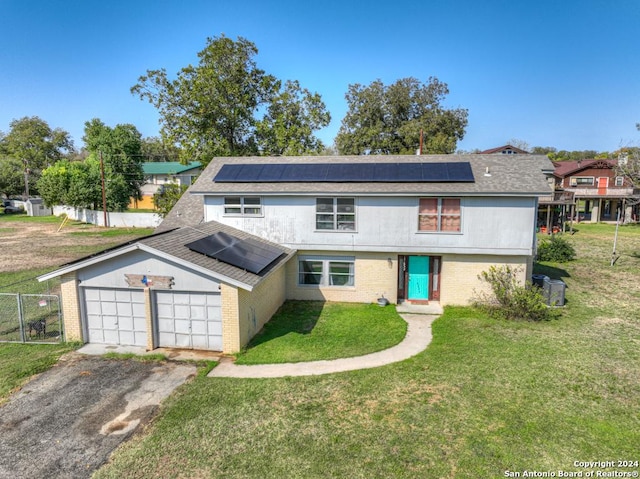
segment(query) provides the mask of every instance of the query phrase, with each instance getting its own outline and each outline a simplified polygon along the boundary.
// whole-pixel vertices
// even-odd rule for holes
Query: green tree
[[[423,153],[451,153],[455,151],[457,142],[463,138],[467,124],[468,111],[464,109],[446,109],[441,104],[449,92],[447,84],[432,76],[426,85],[412,77],[401,79],[386,87],[379,79],[366,86],[359,84],[351,84],[346,95],[348,110],[336,138],[336,145],[340,154],[360,155],[365,154],[414,154],[419,147],[421,129],[424,133]]]
[[[162,189],[158,192],[154,194],[153,201],[159,215],[164,218],[172,210],[174,206],[187,189],[188,185],[181,185],[174,183],[168,183],[163,185]]]
[[[102,199],[100,165],[96,159],[90,158],[84,161],[77,161],[61,160],[43,171],[42,175],[38,182],[39,191],[46,205],[50,207],[56,205],[65,205],[82,208],[100,209]]]
[[[198,53],[199,64],[182,68],[174,79],[169,78],[165,69],[147,71],[131,89],[132,93],[147,100],[159,110],[162,137],[165,142],[180,148],[182,161],[199,161],[205,165],[215,156],[237,156],[258,154],[262,150],[269,153],[273,151],[301,151],[300,147],[290,146],[298,140],[315,153],[320,142],[312,136],[312,131],[326,124],[327,114],[318,95],[302,90],[296,82],[288,82],[282,91],[280,81],[257,66],[255,58],[258,52],[256,45],[240,36],[236,41],[223,36],[207,39],[206,47]],[[267,134],[266,130],[270,125],[278,129],[274,134]],[[290,132],[280,125],[292,124]],[[296,102],[300,104],[296,112],[293,107]],[[265,112],[264,119],[258,115]],[[256,131],[260,123],[260,134]]]
[[[178,161],[180,157],[180,150],[175,146],[165,142],[159,137],[148,137],[142,138],[141,149],[141,153],[145,161],[150,162],[155,162]]]
[[[97,118],[85,123],[85,133],[83,140],[87,149],[90,153],[88,160],[99,162],[101,154],[104,165],[107,207],[108,211],[123,211],[128,207],[131,197],[140,199],[140,188],[144,182],[144,177],[142,167],[142,144],[141,135],[134,125],[128,124],[119,124],[112,128],[106,125]]]
[[[12,158],[2,158],[0,161],[0,194],[4,194],[6,197],[22,194],[24,187],[23,163],[19,160]]]
[[[287,155],[320,154],[325,148],[322,142],[314,135],[314,131],[318,130],[327,126],[331,119],[330,113],[326,111],[326,107],[319,94],[313,93],[301,87],[298,81],[286,81],[283,89],[273,98],[268,107],[265,117],[257,123],[256,131],[258,144],[262,153],[268,155]]]
[[[53,129],[43,120],[36,116],[12,120],[10,124],[10,132],[0,135],[0,150],[7,156],[22,162],[22,171],[27,173],[25,185],[25,194],[34,194],[33,188],[43,169],[65,156],[74,152],[73,143],[68,133],[60,128]]]

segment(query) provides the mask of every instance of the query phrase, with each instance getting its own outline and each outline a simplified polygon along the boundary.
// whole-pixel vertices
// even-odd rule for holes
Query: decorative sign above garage
[[[130,288],[141,288],[147,287],[157,289],[171,289],[174,284],[174,278],[169,276],[142,275],[140,274],[125,274],[125,279]]]

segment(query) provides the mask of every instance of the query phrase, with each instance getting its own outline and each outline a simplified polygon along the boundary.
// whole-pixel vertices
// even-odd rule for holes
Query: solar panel
[[[279,249],[251,238],[241,239],[229,234],[223,232],[219,232],[184,245],[191,250],[253,273],[258,274],[282,255],[284,253]]]
[[[419,163],[380,163],[318,163],[274,164],[229,164],[223,165],[212,181],[222,183],[242,183],[329,182],[333,183],[350,182],[385,182],[389,183],[398,182],[475,182],[470,162]]]

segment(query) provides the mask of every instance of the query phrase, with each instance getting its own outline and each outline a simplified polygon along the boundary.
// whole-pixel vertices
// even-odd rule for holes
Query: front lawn
[[[295,362],[341,358],[357,356],[386,349],[400,342],[406,334],[406,322],[399,317],[393,306],[381,307],[371,304],[333,303],[296,301],[287,301],[265,326],[262,332],[254,337],[246,351],[238,355],[236,364],[257,364]]]
[[[483,478],[506,477],[505,471],[591,471],[595,469],[574,467],[574,461],[637,459],[640,448],[640,325],[638,314],[638,283],[640,279],[640,230],[622,228],[617,249],[622,256],[612,269],[609,264],[614,228],[606,225],[584,228],[569,238],[579,254],[573,263],[538,265],[547,275],[567,281],[567,305],[559,320],[536,323],[496,321],[470,308],[446,308],[445,314],[433,323],[433,341],[426,351],[409,360],[374,369],[311,377],[272,379],[194,378],[165,403],[160,419],[113,454],[111,462],[96,473],[97,478],[231,477],[372,478]]]

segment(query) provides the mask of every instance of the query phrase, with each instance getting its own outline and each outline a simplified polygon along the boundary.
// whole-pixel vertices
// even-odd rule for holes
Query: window
[[[224,198],[224,211],[225,215],[257,216],[262,215],[261,197],[245,197],[233,196]]]
[[[449,232],[461,232],[461,214],[460,199],[454,198],[421,198],[419,205],[419,220],[418,231]]]
[[[354,286],[354,269],[355,259],[352,257],[304,257],[299,260],[299,285],[334,286]]]
[[[615,186],[620,187],[624,185],[624,177],[622,176],[617,176],[615,179]]]
[[[594,177],[571,177],[570,180],[570,186],[593,186],[595,182]]]
[[[355,231],[355,202],[354,198],[316,198],[316,230],[334,230]]]

